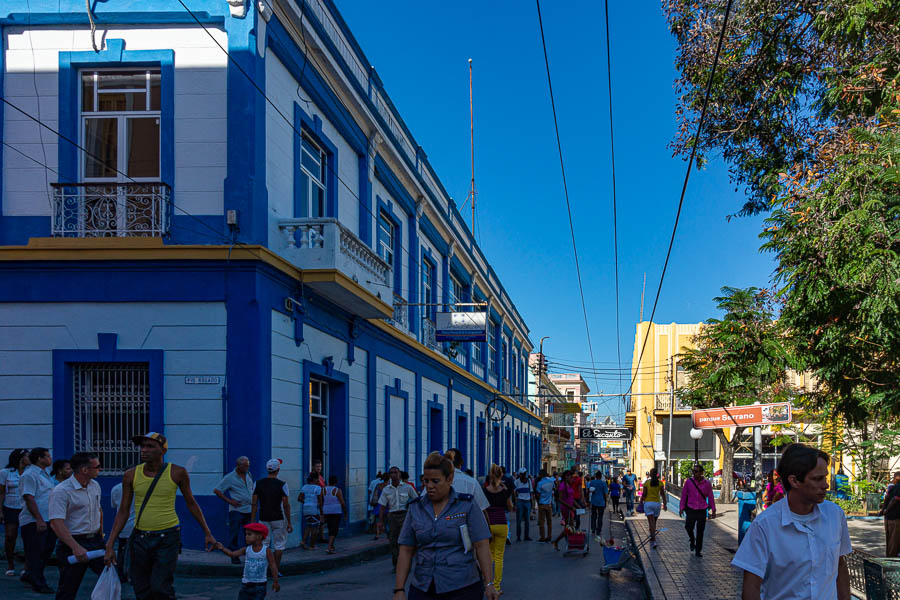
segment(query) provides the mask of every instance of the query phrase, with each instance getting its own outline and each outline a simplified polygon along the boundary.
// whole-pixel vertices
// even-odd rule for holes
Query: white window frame
[[[395,268],[395,254],[394,249],[397,230],[396,226],[386,211],[382,209],[379,213],[377,239],[379,256],[393,268]],[[383,228],[386,223],[387,229]],[[388,238],[385,241],[384,237]]]
[[[325,171],[327,168],[327,163],[328,155],[322,147],[311,137],[304,133],[301,138],[301,149],[300,166],[301,170],[307,177],[306,201],[307,203],[307,217],[312,218],[323,218],[327,216],[328,208],[328,197],[327,188],[325,180]],[[315,187],[322,191],[323,204],[320,215],[314,215],[313,207]],[[307,155],[318,163],[320,168],[320,174],[314,174],[306,167],[303,161],[303,155]],[[318,151],[318,157],[312,155],[308,150],[304,141]]]
[[[311,417],[316,417],[328,419],[329,415],[328,406],[330,391],[329,383],[312,378],[309,378],[309,412]]]
[[[150,73],[160,75],[160,96],[162,96],[161,70],[157,68],[130,68],[88,68],[80,70],[78,79],[79,137],[82,147],[86,148],[86,123],[88,119],[117,118],[117,171],[113,177],[87,177],[85,171],[87,162],[83,151],[79,153],[80,165],[78,169],[84,183],[121,183],[133,181],[142,182],[160,182],[162,166],[162,143],[161,110],[150,110]],[[160,132],[158,165],[160,172],[156,177],[126,177],[128,156],[127,123],[128,119],[156,117]],[[99,92],[99,75],[105,72],[132,72],[145,74],[145,111],[99,111],[99,96],[104,93],[116,93],[121,92],[134,93],[136,89],[108,89],[103,92]],[[84,111],[83,106],[83,75],[93,73],[93,111]],[[124,211],[120,211],[124,220]]]
[[[491,373],[496,373],[497,367],[497,349],[496,326],[493,322],[489,321],[489,329],[487,338],[488,340],[487,344],[488,348],[488,371]]]

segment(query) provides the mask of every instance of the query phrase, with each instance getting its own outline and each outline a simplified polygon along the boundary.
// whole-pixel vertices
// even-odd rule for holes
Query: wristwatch
[[[393,593],[401,592],[405,592],[405,588],[401,588],[403,587],[399,588],[395,588],[393,591]]]

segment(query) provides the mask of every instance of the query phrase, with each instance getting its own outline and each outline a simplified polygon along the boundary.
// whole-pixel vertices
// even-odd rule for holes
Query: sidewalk
[[[386,535],[382,535],[376,542],[371,534],[360,534],[352,536],[338,536],[335,543],[336,553],[330,555],[325,552],[327,544],[318,544],[314,550],[304,550],[298,547],[285,550],[280,568],[282,575],[295,575],[313,573],[348,566],[381,557],[390,553]],[[221,552],[206,552],[195,550],[184,549],[179,557],[177,573],[181,575],[199,577],[213,577],[240,576],[243,571],[243,564],[237,565],[231,564],[230,559]]]
[[[655,550],[648,543],[641,551],[641,558],[651,596],[655,600],[733,599],[740,596],[742,576],[739,570],[733,568],[730,564],[737,546],[736,532],[723,523],[728,515],[720,522],[719,518],[707,522],[704,538],[703,558],[698,558],[689,550],[687,534],[684,529],[684,521],[670,511],[661,513],[657,528],[669,528],[657,536],[658,546]],[[627,518],[627,523],[638,542],[649,537],[648,521],[642,514]],[[670,502],[669,507],[677,509],[677,505]]]

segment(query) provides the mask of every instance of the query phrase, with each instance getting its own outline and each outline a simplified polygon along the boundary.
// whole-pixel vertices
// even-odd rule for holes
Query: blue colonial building
[[[13,1],[0,4],[2,202],[0,206],[0,453],[15,447],[49,446],[57,457],[86,449],[101,453],[105,491],[139,458],[128,438],[147,429],[164,432],[170,440],[169,460],[186,466],[208,519],[221,534],[225,507],[211,492],[238,455],[250,456],[256,475],[270,456],[284,459],[282,475],[295,491],[316,458],[341,481],[356,525],[365,520],[367,481],[389,464],[417,474],[429,450],[463,447],[469,467],[483,475],[491,462],[535,469],[540,459],[540,423],[531,404],[516,394],[525,393],[528,328],[331,0],[204,0],[110,1],[93,3],[90,15],[80,0]],[[435,340],[435,312],[462,302],[489,303],[487,342],[449,344]],[[197,529],[185,514],[186,542],[197,545]],[[503,397],[509,410],[487,415],[488,403]]]

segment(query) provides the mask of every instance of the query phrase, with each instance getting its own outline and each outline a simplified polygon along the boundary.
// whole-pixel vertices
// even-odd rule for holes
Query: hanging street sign
[[[784,425],[792,422],[792,405],[788,402],[778,403],[740,406],[720,408],[701,409],[692,411],[692,419],[693,427],[699,429],[715,429],[742,426]]]
[[[552,403],[547,405],[550,413],[575,414],[582,412],[581,405],[577,403]]]
[[[583,439],[612,440],[632,440],[632,434],[631,429],[614,427],[600,427],[596,428],[582,427],[579,430],[579,437]]]
[[[486,342],[487,312],[436,312],[435,331],[436,341],[482,342]]]

